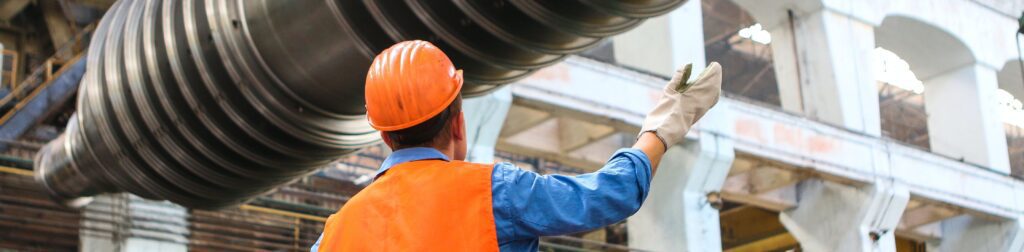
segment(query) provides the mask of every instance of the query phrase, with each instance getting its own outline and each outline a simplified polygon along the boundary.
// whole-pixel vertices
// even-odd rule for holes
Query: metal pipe
[[[216,208],[238,204],[302,176],[338,158],[378,142],[378,134],[366,124],[363,97],[364,74],[375,54],[399,40],[426,39],[440,46],[466,74],[465,96],[479,95],[523,77],[568,55],[589,48],[605,37],[624,32],[650,17],[680,6],[685,0],[580,1],[478,0],[426,1],[320,0],[298,1],[247,0],[122,0],[115,3],[101,21],[89,45],[87,71],[80,87],[76,114],[62,136],[43,147],[36,156],[35,169],[37,177],[56,198],[68,200],[108,192],[127,191],[149,199],[165,199],[192,208]]]
[[[4,162],[12,164],[14,167],[31,170],[33,166],[33,160],[29,159],[25,159],[20,157],[4,155],[0,155],[0,162]]]

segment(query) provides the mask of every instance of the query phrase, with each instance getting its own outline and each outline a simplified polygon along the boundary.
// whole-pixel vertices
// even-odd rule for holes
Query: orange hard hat
[[[445,110],[459,95],[463,82],[462,71],[456,69],[448,57],[437,47],[426,41],[415,40],[400,42],[381,52],[374,60],[367,75],[365,85],[365,97],[368,120],[373,128],[383,131],[396,131],[412,127],[433,117]]]

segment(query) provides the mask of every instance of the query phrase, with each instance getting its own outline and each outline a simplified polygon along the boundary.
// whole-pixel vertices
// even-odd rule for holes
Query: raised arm
[[[627,218],[638,210],[648,194],[653,174],[667,148],[680,142],[690,127],[716,103],[720,94],[721,78],[720,66],[713,62],[695,81],[683,84],[689,77],[689,66],[680,69],[667,85],[658,103],[645,120],[642,130],[633,148],[623,149],[615,153],[601,169],[595,172],[575,176],[553,175],[544,175],[522,170],[509,163],[496,164],[492,177],[495,218],[509,221],[496,221],[500,243],[540,236],[565,234],[583,231],[611,224]]]
[[[686,82],[689,78],[692,67],[689,64],[679,69],[663,90],[661,97],[655,107],[646,117],[640,134],[636,143],[633,147],[642,151],[651,159],[652,175],[656,172],[662,156],[669,147],[681,142],[689,130],[719,99],[721,91],[721,66],[716,62],[712,62],[694,81]]]

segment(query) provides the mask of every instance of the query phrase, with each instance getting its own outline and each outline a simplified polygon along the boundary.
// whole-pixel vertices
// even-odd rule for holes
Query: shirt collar
[[[448,157],[439,151],[433,148],[421,147],[415,147],[411,148],[408,148],[395,151],[385,159],[376,174],[374,178],[378,177],[392,167],[400,164],[413,161],[433,159],[439,160],[450,161],[449,157]]]

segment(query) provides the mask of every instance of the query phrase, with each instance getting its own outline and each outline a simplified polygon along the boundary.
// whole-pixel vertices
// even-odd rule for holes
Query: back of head
[[[461,111],[460,91],[463,83],[462,72],[456,69],[448,57],[438,48],[429,42],[416,40],[401,42],[383,51],[374,59],[366,78],[365,96],[368,120],[374,128],[385,132],[392,143],[395,149],[417,146],[424,146],[448,141],[451,118]]]

